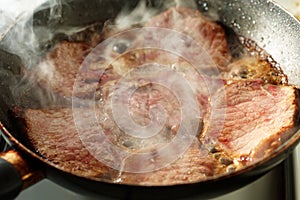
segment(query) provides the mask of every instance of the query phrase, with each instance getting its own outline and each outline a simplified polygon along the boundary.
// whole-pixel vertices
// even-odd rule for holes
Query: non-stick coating
[[[289,77],[289,83],[293,84],[300,85],[300,69],[299,71],[300,64],[299,60],[300,44],[299,33],[300,29],[299,22],[290,14],[285,11],[279,6],[268,0],[251,0],[247,1],[241,0],[240,1],[236,0],[210,0],[208,1],[199,1],[200,5],[206,2],[210,13],[217,16],[220,21],[233,29],[236,33],[256,41],[259,46],[264,48],[281,66],[283,70]]]
[[[300,51],[300,38],[297,36],[300,31],[300,25],[294,18],[272,2],[264,0],[197,0],[198,7],[204,14],[209,15],[216,19],[223,24],[233,29],[237,34],[242,35],[255,41],[269,53],[282,67],[284,72],[288,75],[290,83],[300,85],[300,62],[298,62],[298,54]],[[236,189],[254,180],[266,172],[286,158],[299,141],[300,136],[299,131],[278,153],[259,163],[235,174],[201,183],[162,187],[144,187],[113,184],[97,181],[73,175],[56,169],[53,165],[21,145],[10,135],[17,148],[30,154],[44,163],[46,177],[72,189],[92,192],[120,198],[133,199],[152,199],[167,198],[172,199],[189,195],[210,196],[216,196]],[[58,30],[62,27],[69,26],[82,26],[99,20],[103,21],[116,15],[126,3],[130,2],[128,9],[137,4],[137,1],[116,0],[100,0],[88,1],[78,0],[76,1],[65,1],[69,5],[63,5],[63,19],[58,21],[49,21],[48,17],[49,9],[44,9],[36,13],[34,22],[36,26],[43,25],[49,25],[53,31]],[[16,127],[15,122],[10,120],[7,114],[8,106],[14,100],[10,98],[9,85],[2,76],[0,87],[1,91],[1,122],[8,127],[15,135],[19,131],[13,131]],[[18,69],[20,62],[17,58],[4,52],[1,52],[1,58],[0,67],[5,68],[9,65],[13,65],[14,73],[18,73]],[[148,6],[157,6],[162,8],[163,1],[153,1],[148,1]],[[17,134],[15,138],[21,138]]]

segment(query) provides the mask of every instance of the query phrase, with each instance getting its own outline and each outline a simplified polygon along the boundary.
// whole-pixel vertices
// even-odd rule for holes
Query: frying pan
[[[0,59],[1,57],[0,67],[9,73],[1,73],[0,123],[0,130],[11,143],[14,149],[1,154],[0,165],[0,199],[11,199],[17,196],[19,192],[42,179],[47,178],[65,187],[85,195],[102,195],[122,199],[173,199],[194,196],[206,198],[215,197],[239,188],[255,180],[276,166],[288,157],[300,140],[300,131],[296,132],[282,147],[270,156],[255,164],[234,173],[225,175],[212,180],[169,186],[138,186],[109,183],[75,175],[61,170],[32,150],[20,133],[23,131],[21,126],[9,117],[10,108],[16,104],[10,90],[11,84],[15,84],[16,80],[9,78],[10,74],[18,76],[22,63],[18,55],[9,52],[1,44]],[[298,35],[300,31],[300,25],[296,19],[285,11],[279,6],[270,1],[262,0],[241,1],[233,0],[197,0],[198,9],[206,15],[211,16],[225,26],[229,27],[236,33],[256,41],[263,48],[280,64],[287,75],[291,84],[300,85],[300,62],[298,61],[300,49],[300,39]],[[69,0],[62,3],[62,19],[49,19],[49,8],[39,9],[34,16],[34,26],[47,25],[53,32],[63,27],[78,27],[98,21],[103,22],[108,19],[116,16],[125,4],[128,10],[133,9],[139,1],[112,0],[90,1],[76,0]],[[146,5],[164,9],[163,1],[148,1]],[[40,36],[41,46],[45,46],[42,33]],[[4,39],[10,40],[9,33]]]

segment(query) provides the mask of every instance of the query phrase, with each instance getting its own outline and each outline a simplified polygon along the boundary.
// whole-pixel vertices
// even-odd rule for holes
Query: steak
[[[148,27],[156,27],[172,29],[188,36],[195,40],[198,44],[201,47],[208,52],[208,53],[221,71],[226,71],[228,65],[231,59],[231,56],[229,51],[225,32],[221,26],[216,23],[205,17],[197,10],[181,7],[173,7],[162,13],[152,18],[145,26]]]
[[[82,124],[86,124],[89,128],[84,132],[80,132],[80,138],[75,125],[73,116],[74,112],[71,108],[44,110],[37,110],[27,109],[23,115],[26,125],[29,139],[40,154],[61,169],[83,176],[103,178],[129,184],[154,185],[165,185],[206,180],[207,178],[218,176],[262,159],[271,154],[293,134],[299,124],[299,90],[292,86],[266,84],[259,80],[241,81],[230,83],[224,87],[225,99],[222,92],[218,92],[211,98],[211,104],[214,109],[212,114],[212,107],[205,116],[203,132],[199,137],[200,144],[196,139],[184,154],[177,160],[170,165],[156,171],[136,174],[125,172],[119,172],[105,165],[92,156],[83,144],[81,139],[88,141],[88,145],[94,145],[100,127],[112,143],[133,152],[145,148],[151,148],[155,150],[158,145],[168,144],[176,131],[166,125],[159,135],[152,138],[143,140],[130,137],[127,133],[122,132],[109,116],[110,112],[103,113],[100,105],[96,113],[99,124],[90,127],[89,112],[86,108],[78,108],[74,111],[82,114]],[[155,88],[149,89],[142,88],[133,98],[130,107],[133,111],[133,118],[140,124],[147,124],[149,120],[143,118],[148,111],[147,106],[138,101],[157,96]],[[102,157],[108,156],[107,150],[98,145],[94,147]],[[167,100],[158,95],[157,100],[165,104]],[[126,163],[128,159],[116,161]],[[167,103],[163,107],[168,108]],[[179,115],[171,115],[171,118]],[[142,163],[136,163],[137,167]],[[226,113],[219,115],[215,113]],[[172,122],[177,122],[173,118]]]
[[[96,89],[100,87],[99,82],[118,79],[124,75],[124,66],[126,70],[131,69],[127,66],[138,66],[145,63],[144,61],[170,65],[183,62],[182,58],[174,57],[170,52],[161,54],[161,50],[150,50],[144,49],[140,51],[131,51],[126,53],[126,47],[119,47],[124,39],[120,38],[114,43],[108,44],[105,55],[100,56],[95,52],[93,60],[88,66],[80,67],[86,57],[96,45],[100,41],[106,38],[101,38],[96,34],[92,34],[89,28],[86,34],[83,33],[79,34],[79,43],[72,38],[57,44],[33,70],[26,71],[30,79],[35,80],[43,87],[65,97],[71,97],[72,95],[82,98],[89,98],[93,96]],[[227,46],[225,34],[221,26],[202,16],[200,12],[186,8],[172,8],[162,14],[155,17],[148,22],[146,27],[157,25],[159,27],[172,29],[183,33],[193,38],[198,44],[202,48],[208,52],[206,56],[210,55],[219,68],[226,71],[226,67],[231,58]],[[187,47],[189,56],[199,57],[199,49],[193,47]],[[212,73],[216,74],[216,67],[211,62],[210,66],[205,66],[209,69],[201,69],[202,73],[206,71],[208,75]],[[116,59],[113,66],[108,64],[106,57]],[[139,42],[139,38],[130,38],[133,45]],[[76,78],[78,90],[72,91]],[[161,38],[156,38],[154,42],[161,42]],[[165,42],[169,43],[171,38],[167,38]],[[82,42],[83,37],[88,42]],[[118,45],[118,50],[112,50]],[[210,59],[201,57],[200,60]],[[108,33],[105,37],[111,37]]]
[[[75,126],[72,109],[67,109],[39,110],[34,110],[30,109],[26,110],[23,116],[26,123],[28,136],[33,145],[41,155],[61,169],[68,172],[82,176],[91,177],[95,177],[103,180],[112,181],[121,181],[123,183],[149,185],[164,185],[182,183],[186,182],[203,180],[214,175],[217,168],[218,168],[206,151],[200,149],[200,145],[196,138],[192,144],[184,154],[173,163],[162,169],[154,172],[138,174],[118,171],[106,166],[99,161],[86,149],[81,140],[82,138],[87,137],[90,145],[94,145],[100,152],[103,156],[109,149],[104,149],[100,146],[95,146],[99,127],[94,127],[86,132],[78,134]],[[77,112],[86,113],[86,109],[79,109]],[[90,117],[85,115],[86,119]],[[156,142],[154,146],[158,144]]]
[[[35,148],[36,148],[40,155],[44,157],[59,168],[72,173],[90,177],[104,176],[111,177],[111,173],[110,169],[95,159],[83,145],[77,132],[74,122],[71,109],[49,110],[35,110],[27,109],[23,116],[26,122],[28,137]],[[93,136],[93,131],[86,133],[92,138]]]
[[[233,160],[241,161],[241,163],[254,162],[266,157],[288,139],[293,134],[297,127],[299,122],[299,90],[292,86],[266,84],[260,80],[247,80],[234,82],[224,87],[225,97],[222,92],[217,93],[213,96],[211,101],[214,108],[214,113],[208,114],[205,118],[203,135],[201,137],[202,143],[214,152],[223,153],[230,156]],[[221,115],[217,113],[225,113]]]
[[[163,168],[153,172],[143,173],[121,173],[119,178],[122,183],[133,184],[145,185],[149,186],[170,185],[187,183],[191,183],[199,181],[202,181],[214,176],[217,170],[224,168],[222,165],[218,165],[208,154],[205,150],[201,149],[199,142],[195,139],[194,141],[185,153],[181,157],[171,164]]]
[[[138,88],[148,84],[153,85],[151,82],[155,81],[161,72],[159,70],[155,71],[156,65],[171,71],[183,77],[189,84],[189,88],[186,88],[192,90],[198,100],[199,108],[201,113],[199,117],[202,118],[207,109],[209,103],[208,101],[209,97],[225,84],[225,81],[217,77],[211,77],[197,70],[197,68],[187,61],[176,55],[170,54],[166,51],[160,50],[146,49],[148,50],[134,50],[124,54],[113,61],[110,66],[117,75],[108,75],[108,77],[120,77],[132,71],[131,76],[129,79],[132,86]],[[99,89],[97,95],[102,97],[102,100],[107,100],[107,96],[113,92],[113,87],[120,78],[109,78],[109,80],[114,80],[112,84],[109,85],[110,89],[105,87],[106,80],[102,81],[102,77],[99,82]],[[144,70],[148,73],[143,73],[143,76],[137,77],[134,72]],[[163,78],[166,82],[172,80],[172,74]],[[162,91],[170,90],[172,88],[166,88]],[[106,72],[101,76],[106,78]],[[147,64],[152,64],[153,66],[147,67]],[[172,107],[177,107],[174,103]],[[172,81],[176,82],[178,81],[174,80]],[[144,101],[141,98],[140,101]]]
[[[37,82],[44,87],[61,95],[68,97],[72,97],[73,86],[77,76],[79,68],[83,61],[86,55],[90,52],[90,48],[87,44],[83,43],[71,42],[64,41],[57,44],[52,51],[52,52],[47,55],[44,60],[37,65],[34,69],[27,74],[29,78]]]

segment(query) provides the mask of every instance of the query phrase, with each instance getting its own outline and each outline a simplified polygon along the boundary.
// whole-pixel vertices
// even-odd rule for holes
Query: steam
[[[140,25],[145,23],[155,15],[158,13],[158,10],[156,9],[147,8],[146,3],[143,1],[141,1],[138,5],[131,13],[127,13],[126,11],[122,11],[117,17],[115,20],[116,27],[115,28],[120,31],[121,30],[125,30],[135,25]]]
[[[27,0],[1,0],[1,7],[0,9],[1,17],[9,17],[13,19],[17,17],[21,14],[28,14],[32,13],[33,10],[48,0],[37,0],[33,1]],[[5,24],[6,21],[2,21],[2,19],[1,18],[1,23]]]
[[[14,71],[21,71],[25,74],[25,69],[33,68],[40,60],[42,56],[44,47],[41,47],[41,42],[36,34],[36,30],[34,30],[34,22],[33,17],[35,12],[43,9],[50,8],[50,15],[53,20],[61,17],[60,1],[54,0],[37,0],[33,1],[27,0],[2,0],[0,3],[0,50],[10,53],[13,55],[11,59],[16,59],[17,56],[21,61],[20,66],[15,66],[7,67],[4,65],[9,65],[9,60],[10,59],[5,59],[3,68],[1,68],[1,73],[7,74],[7,79],[3,81],[7,84],[11,91],[15,104],[24,106],[31,105],[49,104],[50,101],[55,101],[57,100],[53,93],[36,87],[36,83],[30,77],[22,78],[23,75],[18,73],[11,73],[8,69],[10,68]],[[48,30],[45,40],[51,40],[53,36]],[[2,57],[6,58],[6,56]]]
[[[1,34],[3,33],[1,44],[1,48],[19,56],[26,70],[25,71],[40,65],[42,70],[41,74],[47,74],[47,81],[51,82],[57,80],[51,80],[51,75],[55,69],[50,62],[44,62],[38,65],[41,61],[49,47],[48,41],[52,41],[55,36],[60,33],[69,36],[91,26],[87,23],[85,27],[79,25],[71,28],[70,26],[61,26],[57,29],[53,30],[52,24],[61,23],[62,17],[63,5],[61,0],[39,0],[34,2],[24,1],[16,1],[5,0],[7,6],[2,7],[3,20],[1,20]],[[146,6],[146,1],[140,1],[136,8],[129,12],[124,9],[107,28],[113,28],[112,34],[126,30],[137,26],[141,26],[154,16],[159,13],[162,9],[174,6],[182,6],[196,8],[195,0],[166,0],[160,8],[150,8]],[[32,91],[35,82],[34,77],[29,77],[29,84],[25,83],[23,79],[13,91],[16,97],[25,91]],[[49,8],[49,16],[45,23],[47,24],[35,24],[33,17],[34,13]],[[37,94],[41,102],[48,100],[55,102],[56,97],[53,91],[42,91]],[[198,131],[198,123],[192,126],[189,123],[194,120],[189,120],[185,117],[184,126],[180,127],[181,132],[194,132]],[[164,157],[168,157],[167,161],[177,156],[178,152],[171,145],[172,149],[165,148],[161,155]],[[178,46],[174,45],[174,50],[172,44],[162,42],[162,44],[168,44],[163,47],[181,52],[183,44]],[[184,113],[188,113],[190,117],[194,119],[199,114],[191,115],[192,111],[188,110]],[[84,118],[80,115],[77,122],[80,124],[84,122]],[[177,38],[169,37],[167,40],[181,41]],[[187,103],[182,104],[188,106],[196,104],[194,101],[193,104]],[[198,105],[185,108],[187,109],[196,108]],[[184,101],[189,100],[196,100],[193,98],[187,99],[183,98]],[[191,127],[196,130],[187,131]],[[176,141],[180,144],[180,138]],[[154,170],[152,168],[143,170]],[[183,88],[181,92],[186,92]],[[175,91],[170,87],[173,93]],[[85,133],[84,130],[79,132]],[[107,34],[107,37],[112,36]],[[167,81],[174,81],[172,79]],[[186,97],[189,95],[182,95]],[[175,80],[180,80],[176,78]]]
[[[120,12],[114,21],[112,26],[116,33],[117,32],[127,30],[134,27],[143,25],[144,24],[149,21],[152,17],[158,14],[163,9],[178,6],[182,6],[196,9],[198,7],[197,6],[194,0],[165,0],[162,5],[161,8],[152,8],[148,6],[147,5],[146,1],[142,0],[141,0],[134,10],[133,10],[129,12],[125,9]]]
[[[60,27],[56,30],[50,29],[51,24],[34,27],[33,14],[41,10],[49,9],[48,23],[59,23],[62,19],[63,4],[67,4],[59,0],[37,0],[33,1],[27,0],[2,0],[0,3],[0,47],[5,50],[14,54],[18,55],[21,59],[25,67],[30,68],[34,67],[39,62],[41,57],[50,46],[47,42],[51,41],[56,34],[63,34],[69,36],[85,29],[87,27]],[[161,8],[167,8],[173,6],[182,6],[196,8],[196,4],[194,0],[166,0],[160,8],[150,8],[146,6],[146,1],[142,0],[134,10],[129,12],[125,8],[120,12],[112,24],[115,33],[121,31],[143,24],[159,12]]]
[[[37,62],[40,55],[40,47],[39,42],[35,33],[33,29],[33,14],[40,9],[43,9],[44,5],[48,0],[38,0],[34,1],[26,0],[11,0],[5,0],[0,2],[1,6],[1,11],[0,9],[1,17],[0,32],[2,37],[2,41],[0,41],[1,48],[13,54],[18,55],[21,59],[23,64],[27,67],[31,67]],[[53,17],[59,13],[53,12]],[[53,36],[49,33],[49,38]]]
[[[57,21],[61,19],[62,17],[62,4],[60,0],[49,0],[50,8],[51,8],[50,11],[50,20],[54,20]]]

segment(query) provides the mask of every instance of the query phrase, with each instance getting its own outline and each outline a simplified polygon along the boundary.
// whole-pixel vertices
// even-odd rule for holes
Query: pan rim
[[[217,176],[213,176],[203,180],[183,183],[162,185],[146,185],[136,184],[118,183],[104,179],[99,178],[95,177],[82,176],[78,174],[74,174],[67,170],[61,168],[45,158],[44,158],[28,148],[12,135],[5,127],[0,121],[0,129],[4,134],[12,143],[12,147],[18,149],[27,154],[31,156],[44,164],[49,166],[64,173],[77,177],[92,181],[100,182],[108,184],[129,186],[130,187],[136,187],[151,188],[155,187],[159,188],[172,187],[177,187],[183,185],[198,184],[202,184],[221,181],[226,180],[230,178],[239,176],[256,169],[261,167],[266,168],[263,172],[269,171],[280,163],[286,159],[282,158],[278,160],[275,159],[283,155],[286,157],[293,151],[300,142],[300,128],[296,130],[291,138],[290,138],[270,155],[250,165],[248,165],[236,171],[231,173],[227,173]],[[264,167],[264,163],[266,166],[270,162],[274,161],[276,160],[275,164],[268,167]]]

